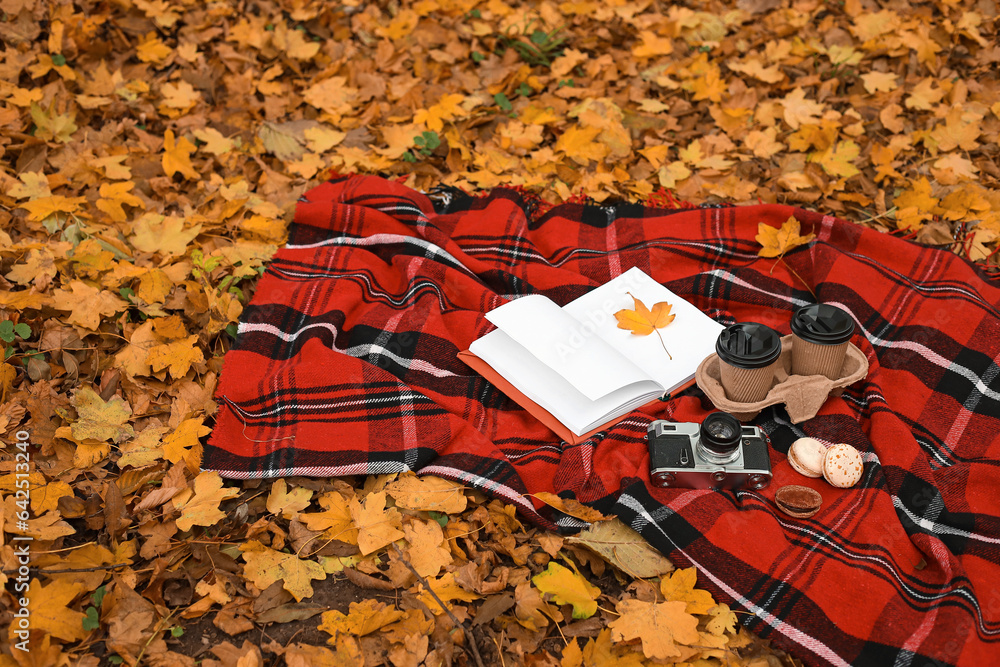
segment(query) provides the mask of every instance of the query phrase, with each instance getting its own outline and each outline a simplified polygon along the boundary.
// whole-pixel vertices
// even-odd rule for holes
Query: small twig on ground
[[[48,575],[52,574],[75,573],[95,572],[105,570],[111,570],[116,569],[130,565],[129,563],[119,563],[107,565],[84,568],[47,569],[36,567],[30,567],[29,569],[34,571],[38,574]],[[17,574],[17,569],[12,570],[3,570],[3,574]]]
[[[461,628],[467,643],[471,648],[477,667],[485,667],[479,652],[472,633],[463,622],[459,621],[457,618],[439,597],[425,578],[418,573],[412,565],[405,557],[397,545],[394,542],[392,545],[396,552],[399,559],[411,572],[418,580],[457,627]]]
[[[893,213],[898,209],[894,206],[883,213],[861,220],[853,221],[857,224],[862,224],[873,221],[878,220],[889,215]],[[862,209],[855,208],[854,210],[858,211],[862,213],[868,213]]]

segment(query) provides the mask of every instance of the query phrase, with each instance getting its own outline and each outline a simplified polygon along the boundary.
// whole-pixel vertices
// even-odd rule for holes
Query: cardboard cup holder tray
[[[803,376],[791,374],[793,335],[781,337],[782,351],[775,365],[775,375],[770,389],[764,398],[757,402],[745,403],[736,402],[727,398],[721,382],[720,363],[718,355],[712,354],[701,363],[696,372],[696,383],[719,410],[731,413],[740,421],[749,421],[758,415],[765,407],[780,403],[784,403],[792,423],[799,423],[814,417],[830,395],[839,395],[845,387],[866,377],[869,366],[866,356],[853,343],[849,343],[839,378],[832,380],[822,375]]]

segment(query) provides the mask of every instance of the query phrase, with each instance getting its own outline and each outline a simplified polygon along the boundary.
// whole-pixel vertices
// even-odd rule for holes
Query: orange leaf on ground
[[[660,589],[661,593],[667,600],[684,602],[686,606],[685,611],[690,614],[705,614],[716,605],[708,591],[695,588],[697,581],[697,570],[693,567],[675,570],[669,577],[664,576],[661,580]]]
[[[313,561],[301,559],[298,555],[281,552],[263,545],[254,539],[239,547],[247,564],[243,573],[260,589],[264,590],[277,581],[281,581],[283,588],[294,596],[297,602],[313,595],[312,580],[326,580],[326,573],[320,565]]]
[[[395,622],[403,617],[404,613],[393,607],[372,599],[368,599],[361,602],[350,602],[348,615],[336,610],[328,611],[323,614],[319,629],[333,636],[328,642],[335,645],[338,635],[343,634],[359,636],[367,635]]]
[[[363,506],[356,498],[350,501],[350,513],[354,524],[358,531],[358,545],[362,555],[368,555],[405,536],[401,529],[401,517],[398,510],[394,508],[386,508],[386,495],[384,491],[368,494]]]
[[[614,641],[641,639],[643,651],[647,658],[663,660],[683,655],[677,644],[688,645],[698,642],[700,636],[697,630],[698,619],[686,612],[684,603],[675,601],[655,603],[632,599],[627,599],[618,603],[615,610],[621,615],[609,624]]]
[[[183,531],[189,530],[194,526],[210,526],[215,524],[227,515],[218,508],[221,501],[238,494],[240,490],[233,488],[223,488],[223,482],[220,476],[215,471],[204,471],[196,477],[193,484],[193,496],[184,504],[182,513],[176,522],[178,528]]]

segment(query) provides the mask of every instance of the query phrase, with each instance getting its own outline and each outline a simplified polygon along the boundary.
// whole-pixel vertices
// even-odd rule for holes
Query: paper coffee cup
[[[772,385],[774,376],[774,366],[781,352],[781,344],[780,337],[776,331],[762,324],[751,322],[742,322],[729,327],[721,332],[716,342],[716,352],[719,357],[721,381],[727,397],[733,401],[741,403],[753,403],[761,400],[766,396]]]
[[[791,328],[793,336],[792,347],[792,375],[822,375],[832,380],[840,378],[849,342],[855,330],[855,323],[849,314],[840,308],[827,304],[812,304],[798,309],[791,320]]]

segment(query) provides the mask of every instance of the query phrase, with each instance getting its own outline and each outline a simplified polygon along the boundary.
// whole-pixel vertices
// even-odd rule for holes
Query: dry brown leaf
[[[569,543],[582,545],[598,554],[613,566],[631,576],[643,579],[661,576],[674,570],[673,564],[655,549],[638,533],[623,523],[619,519],[615,519],[594,524],[584,531],[566,538]]]

